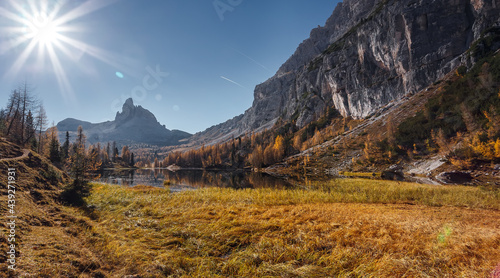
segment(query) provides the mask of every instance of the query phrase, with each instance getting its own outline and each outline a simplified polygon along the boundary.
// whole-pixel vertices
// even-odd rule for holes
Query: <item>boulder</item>
[[[470,183],[473,179],[473,177],[469,173],[457,171],[454,171],[450,172],[443,172],[437,175],[436,178],[439,181],[445,184],[465,184]]]

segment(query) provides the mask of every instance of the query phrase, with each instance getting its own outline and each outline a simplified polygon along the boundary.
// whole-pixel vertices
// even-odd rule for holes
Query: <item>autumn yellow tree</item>
[[[500,138],[498,138],[495,143],[494,146],[495,158],[500,159]]]
[[[285,156],[286,148],[285,143],[285,139],[280,135],[278,135],[275,140],[273,148],[274,154],[274,158],[275,162],[281,161]]]
[[[259,169],[262,168],[264,161],[264,153],[261,145],[258,145],[249,156],[249,161],[252,166]]]
[[[129,147],[125,145],[125,146],[122,147],[122,157],[123,163],[124,161],[127,165],[128,164],[130,163],[131,155],[130,150],[129,152]]]
[[[302,143],[303,145],[302,139],[302,135],[299,131],[298,133],[296,133],[293,139],[293,148],[298,151],[301,151],[302,149]]]

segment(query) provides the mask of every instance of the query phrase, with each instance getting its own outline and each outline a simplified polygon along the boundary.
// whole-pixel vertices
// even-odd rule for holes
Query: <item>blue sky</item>
[[[276,0],[272,1],[256,0],[149,0],[94,0],[90,1],[72,0],[61,1],[10,0],[0,2],[0,106],[4,108],[10,91],[26,79],[36,94],[43,102],[51,123],[70,117],[93,122],[112,120],[127,98],[132,96],[136,105],[141,105],[155,114],[159,122],[170,128],[196,133],[242,113],[252,105],[254,87],[271,77],[309,34],[311,29],[324,24],[339,1],[329,0]],[[35,43],[33,37],[40,36],[26,28],[25,20],[32,21],[31,15],[38,12],[42,22],[59,22],[54,29],[55,36],[45,36],[49,31],[43,31],[44,38]],[[52,17],[51,12],[58,7],[60,11]],[[32,42],[33,52],[26,51]],[[214,3],[221,7],[218,13]]]

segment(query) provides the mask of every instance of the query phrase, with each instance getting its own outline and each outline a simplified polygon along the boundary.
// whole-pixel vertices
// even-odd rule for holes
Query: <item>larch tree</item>
[[[77,132],[76,140],[72,147],[71,154],[69,158],[69,170],[74,179],[79,181],[83,181],[86,176],[88,168],[88,164],[85,146],[86,142],[86,137],[83,131],[82,126],[79,126]]]
[[[39,145],[38,153],[42,154],[43,150],[43,146],[44,142],[43,143],[42,137],[43,131],[46,126],[48,123],[47,116],[45,110],[45,109],[41,103],[38,108],[37,114],[36,117],[36,126],[37,126],[39,141],[38,139]]]
[[[122,158],[123,162],[127,163],[128,165],[130,162],[130,152],[128,146],[123,146],[122,149]]]

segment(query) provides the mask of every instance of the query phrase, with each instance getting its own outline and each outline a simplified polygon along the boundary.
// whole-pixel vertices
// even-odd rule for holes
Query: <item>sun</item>
[[[3,78],[8,80],[18,78],[21,71],[26,68],[34,69],[43,72],[52,72],[57,80],[61,93],[65,98],[72,99],[74,96],[72,87],[69,81],[65,67],[68,63],[79,64],[79,58],[86,54],[115,67],[120,67],[121,58],[116,58],[113,54],[79,40],[74,39],[71,35],[80,34],[86,29],[84,25],[72,22],[120,0],[85,0],[81,1],[67,0],[0,0],[0,17],[7,23],[0,27],[0,56],[10,52],[17,54],[12,66],[4,73]],[[74,2],[80,2],[75,7]],[[51,66],[53,71],[48,66],[47,61]]]
[[[58,32],[59,27],[55,21],[50,17],[46,14],[42,13],[34,14],[27,27],[27,34],[33,41],[39,45],[44,46],[51,47],[57,42],[60,35]]]

